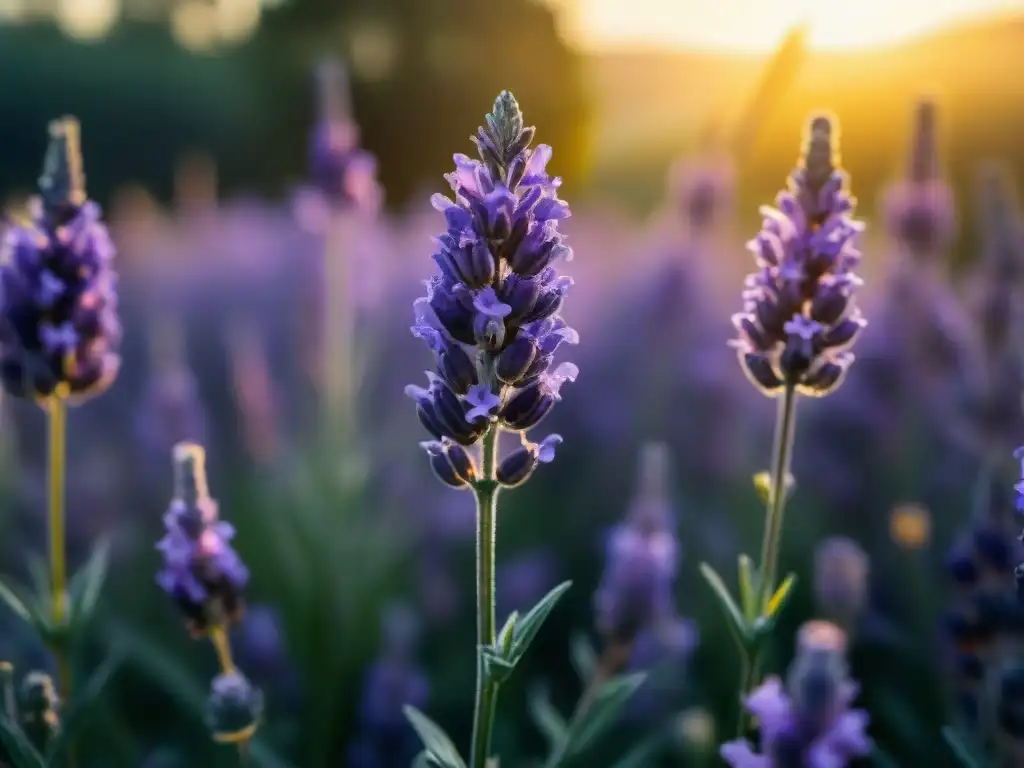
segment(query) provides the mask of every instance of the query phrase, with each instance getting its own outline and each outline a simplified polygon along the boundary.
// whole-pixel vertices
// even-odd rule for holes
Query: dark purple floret
[[[848,677],[845,658],[846,645],[844,632],[827,622],[813,621],[801,628],[798,650],[785,685],[778,677],[770,678],[746,698],[745,707],[756,718],[761,738],[761,748],[759,753],[744,739],[722,745],[721,756],[733,768],[842,768],[851,764],[854,759],[868,755],[873,747],[865,732],[869,721],[865,711],[849,708],[859,689]]]
[[[219,518],[217,502],[209,495],[205,470],[205,453],[199,445],[182,442],[174,448],[175,478],[175,496],[164,518],[166,534],[157,546],[163,556],[163,567],[157,578],[158,583],[175,601],[185,616],[190,633],[196,637],[204,636],[211,627],[228,625],[239,620],[243,609],[242,591],[249,578],[249,572],[229,543],[234,535],[233,527]]]
[[[814,117],[806,134],[804,158],[790,177],[788,188],[776,197],[776,208],[762,208],[765,218],[760,234],[749,244],[759,270],[748,276],[743,294],[744,310],[732,318],[740,337],[732,342],[744,371],[756,388],[773,397],[789,385],[806,395],[823,396],[837,389],[854,357],[848,350],[865,324],[852,295],[861,282],[854,272],[862,257],[854,242],[863,225],[851,217],[856,203],[847,190],[847,176],[839,167],[837,127],[828,117]]]
[[[446,231],[437,238],[433,257],[439,272],[426,283],[427,295],[415,303],[416,324],[411,329],[435,353],[436,372],[428,373],[429,387],[409,386],[406,391],[416,402],[420,420],[437,441],[448,440],[466,447],[476,444],[495,421],[509,431],[526,432],[542,420],[560,398],[560,385],[577,377],[576,365],[552,362],[561,343],[576,344],[577,335],[558,314],[572,279],[559,275],[557,265],[573,256],[558,230],[558,223],[569,216],[568,205],[557,197],[561,179],[549,177],[545,169],[552,150],[544,144],[530,149],[534,128],[524,126],[520,109],[510,93],[503,92],[474,139],[481,160],[455,155],[456,171],[446,175],[455,199],[435,194],[432,205],[445,216]],[[554,437],[530,447],[503,471],[507,485],[518,484],[559,440]]]
[[[80,401],[104,392],[115,380],[121,363],[117,353],[122,333],[117,314],[116,273],[113,268],[115,250],[97,205],[86,198],[79,141],[79,124],[72,118],[64,118],[50,124],[50,143],[40,183],[40,197],[33,203],[31,219],[6,229],[0,253],[0,383],[12,396],[40,399],[56,396]]]

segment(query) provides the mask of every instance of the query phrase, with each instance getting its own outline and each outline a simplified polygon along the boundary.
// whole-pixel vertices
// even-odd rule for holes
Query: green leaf
[[[645,681],[647,674],[641,673],[615,677],[608,681],[600,688],[590,706],[576,719],[569,725],[569,731],[564,750],[565,757],[577,755],[588,747],[610,727],[621,714],[621,710],[626,702]]]
[[[587,637],[581,633],[574,633],[570,641],[570,659],[579,678],[586,684],[594,678],[598,665],[598,655]]]
[[[750,557],[745,554],[741,554],[738,559],[738,566],[740,601],[744,616],[748,624],[756,620],[760,609],[757,603],[758,594],[760,589],[760,574]]]
[[[613,764],[612,768],[647,768],[655,763],[657,756],[662,752],[664,744],[664,737],[660,734],[654,734],[638,744]]]
[[[508,656],[511,663],[517,663],[522,657],[535,638],[544,622],[555,606],[558,601],[572,585],[572,581],[566,581],[553,589],[532,608],[521,620],[517,621],[513,631],[513,640]]]
[[[110,549],[109,539],[101,539],[94,547],[87,562],[71,579],[69,588],[72,621],[78,630],[86,625],[92,617],[99,599],[108,572]]]
[[[975,758],[967,744],[956,731],[956,730],[949,726],[942,728],[942,735],[959,762],[966,768],[981,768],[981,762]]]
[[[31,625],[36,625],[34,612],[30,609],[19,588],[13,585],[9,585],[4,581],[0,579],[0,600],[4,603],[22,620]]]
[[[404,714],[423,742],[427,757],[441,768],[466,768],[466,765],[451,740],[443,730],[428,717],[413,706],[405,705],[403,709]]]
[[[4,719],[0,719],[0,741],[8,752],[13,763],[12,768],[47,768],[47,763],[35,748],[20,728]]]
[[[531,686],[528,695],[527,706],[534,723],[544,736],[548,743],[550,751],[554,751],[568,739],[568,723],[551,703],[547,687],[541,683]]]
[[[426,750],[418,754],[412,763],[411,768],[435,768]]]
[[[508,656],[511,649],[516,625],[518,621],[519,615],[517,611],[513,611],[509,616],[496,638],[496,647],[501,651],[503,655]]]
[[[700,572],[711,587],[721,607],[734,638],[743,652],[748,652],[752,639],[750,628],[743,614],[733,599],[721,578],[713,568],[704,561],[700,565]]]
[[[98,712],[97,701],[112,678],[120,668],[124,660],[121,653],[115,649],[89,676],[84,684],[75,691],[74,697],[62,713],[60,730],[55,743],[49,754],[50,759],[63,755],[73,738],[90,716]]]
[[[478,652],[484,665],[485,671],[487,678],[491,683],[500,685],[506,681],[511,675],[515,668],[515,663],[504,657],[500,651],[490,646],[480,646]]]

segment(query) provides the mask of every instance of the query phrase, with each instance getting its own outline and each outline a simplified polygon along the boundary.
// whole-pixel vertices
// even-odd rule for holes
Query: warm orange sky
[[[575,6],[575,36],[587,48],[621,45],[693,46],[758,51],[771,50],[789,27],[804,17],[812,21],[811,46],[821,49],[855,48],[900,40],[956,20],[1012,10],[1024,11],[1024,0],[561,0]]]

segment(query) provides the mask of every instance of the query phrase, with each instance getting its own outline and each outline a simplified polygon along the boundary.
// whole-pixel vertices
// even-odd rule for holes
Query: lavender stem
[[[56,627],[62,623],[66,614],[67,578],[65,543],[65,479],[66,441],[66,402],[60,393],[56,393],[45,402],[48,426],[48,482],[49,558],[53,620]],[[59,670],[59,689],[62,700],[68,701],[71,691],[69,663],[64,649],[55,647],[53,651],[56,657]]]
[[[494,645],[496,640],[495,590],[496,503],[500,487],[496,479],[498,438],[501,428],[493,424],[481,439],[482,478],[473,486],[477,504],[476,568],[477,592],[478,648]],[[485,768],[489,754],[497,701],[498,685],[488,679],[482,655],[478,656],[477,681],[470,768]]]
[[[780,547],[788,480],[794,439],[797,395],[794,385],[788,384],[780,395],[774,438],[772,465],[772,477],[762,544],[760,575],[756,608],[760,615],[764,615],[774,591]],[[760,659],[762,643],[743,655],[740,695],[740,701],[759,683]],[[747,720],[741,706],[737,724],[738,736],[743,737]]]

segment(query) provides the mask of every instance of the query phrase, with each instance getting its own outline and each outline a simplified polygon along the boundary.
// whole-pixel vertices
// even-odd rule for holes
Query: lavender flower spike
[[[158,583],[175,601],[185,616],[190,633],[195,637],[202,637],[215,628],[222,628],[240,619],[243,607],[242,591],[249,578],[248,571],[229,543],[234,535],[233,527],[219,518],[217,503],[209,494],[205,469],[205,453],[202,447],[193,443],[180,443],[174,447],[175,495],[164,518],[166,533],[157,546],[163,556],[163,567],[157,578]]]
[[[39,196],[31,205],[31,220],[7,228],[0,250],[0,384],[10,395],[41,400],[55,396],[80,401],[104,392],[116,378],[121,363],[117,353],[122,335],[116,311],[116,274],[112,265],[115,251],[97,205],[87,199],[79,138],[79,123],[68,116],[50,124],[50,143],[39,185]]]
[[[437,193],[431,203],[445,216],[446,230],[437,240],[433,258],[440,271],[426,283],[427,295],[415,303],[416,322],[411,330],[434,352],[437,370],[428,373],[428,387],[407,386],[406,393],[416,401],[418,417],[436,440],[423,444],[443,482],[457,487],[470,485],[477,474],[472,461],[461,448],[476,445],[492,425],[523,434],[538,424],[560,398],[560,385],[577,377],[577,367],[567,362],[554,366],[553,355],[562,343],[576,344],[578,337],[558,313],[572,280],[557,273],[557,262],[571,260],[572,252],[558,231],[558,222],[570,216],[568,205],[557,197],[561,179],[551,177],[544,171],[552,150],[545,145],[529,148],[535,129],[527,126],[512,94],[503,91],[474,140],[481,160],[455,154],[456,171],[446,175],[455,199]],[[536,444],[523,440],[523,447],[509,455],[496,470],[501,485],[511,488],[525,481],[538,464],[550,461],[561,438],[553,435]]]
[[[867,714],[863,711],[848,708],[858,692],[856,684],[849,680],[846,668],[846,636],[837,626],[821,621],[812,621],[804,625],[799,634],[798,649],[785,686],[778,678],[770,678],[746,698],[745,707],[757,719],[761,734],[761,754],[756,753],[748,741],[738,740],[722,745],[721,756],[733,768],[789,768],[796,765],[811,768],[844,768],[855,758],[869,754],[872,746],[866,735]]]
[[[764,223],[758,236],[749,245],[759,270],[747,277],[743,311],[732,318],[740,337],[731,343],[737,350],[741,366],[752,383],[767,396],[778,396],[789,386],[806,396],[826,396],[840,385],[854,357],[848,350],[865,324],[852,296],[861,281],[853,272],[862,257],[854,242],[863,225],[851,217],[856,202],[847,191],[847,175],[839,168],[838,127],[828,116],[813,117],[806,134],[803,159],[789,178],[788,189],[778,194],[775,208],[763,207]]]

